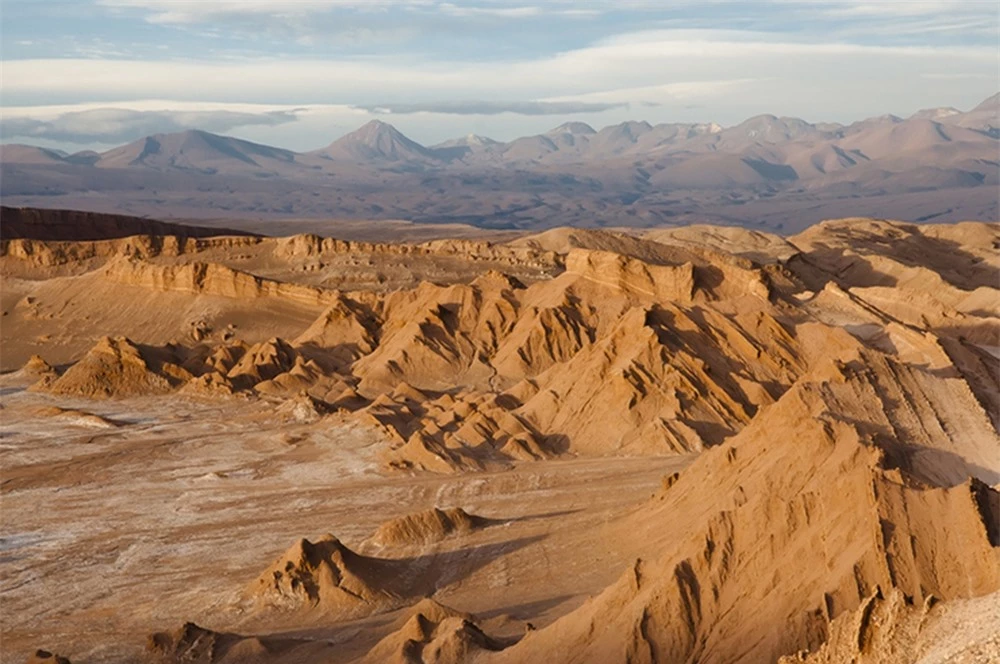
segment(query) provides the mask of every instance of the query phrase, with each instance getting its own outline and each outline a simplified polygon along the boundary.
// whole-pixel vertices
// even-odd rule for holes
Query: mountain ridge
[[[426,147],[383,120],[374,120],[317,150],[297,152],[197,130],[149,136],[101,153],[73,153],[16,144],[0,146],[3,196],[14,205],[91,209],[95,211],[189,217],[225,217],[229,211],[271,216],[411,219],[417,221],[470,223],[482,227],[536,229],[558,226],[651,226],[704,221],[795,230],[826,217],[850,214],[920,220],[996,219],[1000,206],[983,188],[998,184],[997,142],[1000,138],[1000,97],[994,96],[965,113],[939,108],[922,110],[905,119],[888,114],[844,125],[761,114],[729,128],[712,123],[651,123],[632,120],[598,129],[579,122],[562,123],[549,131],[504,142],[472,135]],[[947,193],[936,198],[921,195],[936,191]]]
[[[539,134],[522,136],[504,142],[472,133],[426,146],[407,136],[392,124],[380,119],[374,119],[320,148],[299,152],[198,129],[190,129],[178,132],[152,134],[101,153],[102,158],[144,141],[153,140],[190,140],[194,138],[209,141],[221,139],[243,146],[274,151],[281,155],[310,155],[362,157],[396,160],[406,158],[408,151],[422,158],[431,157],[438,148],[472,144],[483,145],[510,145],[522,139],[567,135],[592,137],[603,135],[628,136],[632,141],[654,130],[663,131],[681,128],[704,128],[698,133],[715,134],[757,132],[779,129],[784,130],[783,141],[792,140],[802,134],[818,134],[833,138],[843,138],[857,128],[887,124],[904,124],[910,120],[924,120],[946,125],[960,125],[956,117],[986,111],[996,113],[1000,107],[1000,93],[996,93],[965,113],[952,107],[937,107],[920,110],[905,118],[890,114],[875,116],[844,125],[839,123],[811,122],[792,116],[778,116],[766,113],[753,116],[735,125],[723,127],[713,122],[693,123],[662,122],[654,125],[644,120],[630,120],[596,129],[583,122],[568,121]],[[33,148],[64,160],[79,154],[22,143],[0,144],[4,148]],[[352,151],[352,146],[366,146],[372,152]],[[384,152],[376,150],[379,143],[390,141]],[[389,148],[399,151],[394,155]]]

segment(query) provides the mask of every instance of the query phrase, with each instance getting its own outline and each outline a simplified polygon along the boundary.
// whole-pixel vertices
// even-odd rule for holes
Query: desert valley
[[[505,232],[453,225],[335,226],[321,234],[255,234],[252,225],[200,224],[84,212],[3,207],[1,250],[0,570],[2,662],[93,664],[120,662],[277,663],[419,662],[450,663],[972,663],[1000,661],[1000,229],[995,220],[926,225],[856,217],[828,220],[786,237],[755,229],[705,225]]]
[[[0,0],[0,664],[1000,664],[1000,14],[993,0]]]

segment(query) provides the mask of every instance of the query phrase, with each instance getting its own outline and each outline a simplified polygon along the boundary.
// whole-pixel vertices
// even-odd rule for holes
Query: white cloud
[[[4,95],[6,103],[89,103],[85,108],[124,106],[137,110],[195,110],[196,105],[240,113],[260,113],[303,106],[311,109],[296,122],[273,126],[250,124],[239,129],[252,140],[315,147],[316,140],[305,132],[320,132],[322,136],[352,129],[381,109],[408,110],[403,119],[423,141],[474,131],[478,133],[515,135],[547,129],[547,119],[527,114],[554,111],[587,114],[587,122],[608,124],[642,115],[650,121],[715,121],[734,124],[749,116],[767,112],[816,120],[848,121],[889,112],[904,116],[920,108],[945,105],[972,107],[996,89],[996,54],[994,46],[881,46],[830,40],[796,40],[769,33],[715,30],[650,30],[616,36],[585,47],[554,54],[509,61],[443,61],[413,56],[349,57],[327,60],[264,58],[220,60],[95,60],[83,59],[9,60],[4,63]],[[3,115],[31,115],[22,108],[6,106]],[[162,103],[139,102],[135,99],[171,99]],[[451,112],[465,116],[459,129]]]
[[[95,0],[98,5],[114,9],[130,9],[144,12],[148,21],[160,23],[188,23],[211,20],[227,16],[265,16],[276,17],[301,16],[345,10],[369,12],[385,12],[403,10],[419,10],[461,16],[488,15],[514,17],[529,17],[548,13],[562,15],[594,15],[606,12],[664,12],[694,7],[705,9],[708,16],[714,10],[713,6],[726,6],[731,9],[739,4],[729,0],[536,0],[530,4],[521,4],[511,0],[455,0],[447,3],[437,0]],[[990,0],[747,0],[742,3],[747,17],[762,13],[770,9],[804,11],[823,16],[864,19],[937,16],[942,18],[975,15],[996,21],[996,4]]]
[[[221,111],[237,113],[260,114],[278,111],[295,111],[302,107],[279,106],[270,104],[226,103],[181,101],[166,99],[138,99],[125,102],[87,103],[3,107],[3,117],[31,117],[39,119],[52,119],[64,114],[84,112],[102,109],[130,110],[135,111],[161,111],[167,109],[174,111],[190,113]]]
[[[489,16],[517,19],[537,16],[547,13],[569,16],[590,16],[600,10],[574,7],[572,3],[544,1],[531,5],[521,5],[495,0],[473,4],[466,2],[440,2],[435,0],[181,0],[96,0],[99,5],[114,9],[144,11],[146,20],[152,23],[181,25],[216,20],[220,18],[238,16],[278,17],[287,18],[345,10],[373,13],[403,10],[419,10],[459,17]]]
[[[757,78],[698,81],[681,81],[663,84],[605,90],[568,97],[552,97],[541,100],[548,102],[574,101],[579,102],[627,103],[647,105],[665,105],[671,102],[684,102],[709,99],[733,92],[739,88],[749,86],[762,80]]]
[[[678,83],[686,79],[707,80],[775,76],[792,82],[799,76],[823,77],[829,69],[838,76],[863,71],[867,80],[896,75],[901,68],[917,72],[928,63],[956,70],[971,67],[995,68],[996,48],[968,46],[878,46],[836,42],[782,41],[769,34],[663,30],[627,34],[590,46],[532,60],[505,62],[452,62],[402,57],[347,58],[331,60],[251,59],[223,61],[173,60],[169,61],[64,59],[11,60],[4,63],[4,93],[9,98],[53,96],[115,100],[166,97],[184,100],[364,104],[388,102],[413,103],[444,99],[536,99],[546,96],[570,96],[620,88]]]
[[[624,101],[611,102],[564,99],[559,100],[499,101],[464,100],[460,101],[437,101],[417,103],[406,103],[396,104],[390,103],[367,105],[355,107],[374,113],[385,114],[405,114],[428,113],[455,115],[489,115],[512,114],[532,116],[565,115],[600,112],[628,106],[628,102]]]
[[[471,16],[497,16],[511,18],[522,18],[542,15],[543,9],[538,6],[518,6],[502,7],[462,6],[451,3],[442,3],[438,6],[439,10],[448,15],[464,17]]]
[[[744,0],[480,0],[89,0],[112,12],[151,23],[178,28],[193,34],[205,29],[251,38],[251,50],[255,39],[270,40],[265,48],[278,49],[282,42],[304,46],[335,46],[341,49],[363,45],[386,52],[409,47],[438,49],[432,40],[452,38],[458,30],[477,31],[486,44],[511,40],[507,30],[522,24],[553,29],[553,45],[573,36],[573,24],[559,23],[558,18],[580,18],[580,24],[614,33],[641,20],[651,26],[683,25],[705,28],[730,25],[777,27],[782,33],[769,36],[779,44],[802,42],[834,43],[862,38],[865,43],[892,41],[918,48],[929,43],[964,37],[964,43],[994,44],[999,22],[994,0]],[[735,41],[741,41],[753,33],[729,31]],[[601,16],[602,22],[581,20]]]
[[[930,15],[934,14],[951,15],[958,13],[982,13],[992,11],[995,15],[995,5],[990,1],[974,0],[814,0],[790,0],[793,2],[816,6],[831,15],[866,17],[879,17],[886,16],[893,17]]]
[[[935,80],[933,79],[954,80],[970,79],[979,80],[990,80],[996,82],[997,78],[996,74],[964,72],[959,72],[937,73],[929,72],[920,74],[921,78]]]
[[[213,132],[228,132],[237,128],[257,125],[272,126],[295,122],[299,109],[284,109],[252,112],[221,109],[180,110],[176,109],[139,110],[132,108],[101,107],[78,110],[61,110],[51,118],[23,112],[5,113],[0,122],[0,134],[6,139],[24,139],[67,142],[77,144],[104,144],[128,142],[147,135],[197,129]]]
[[[412,7],[425,7],[435,4],[428,0],[200,0],[97,0],[97,4],[107,8],[141,10],[147,13],[147,20],[152,23],[171,24],[186,24],[218,19],[225,16],[244,15],[283,17],[302,16],[339,9],[349,9],[369,11],[381,11]]]
[[[664,57],[696,56],[718,58],[737,58],[762,55],[783,56],[829,56],[937,57],[987,60],[996,58],[995,48],[978,46],[886,45],[861,44],[844,41],[820,41],[812,39],[789,39],[786,35],[758,32],[730,30],[651,30],[612,37],[587,50],[593,55],[617,58],[644,58],[654,55]]]

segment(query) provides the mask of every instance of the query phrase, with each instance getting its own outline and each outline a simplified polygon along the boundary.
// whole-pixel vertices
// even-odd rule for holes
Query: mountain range
[[[997,187],[1000,182],[1000,95],[995,95],[968,112],[945,108],[926,109],[904,119],[889,114],[845,125],[760,114],[728,129],[714,123],[660,124],[632,121],[597,130],[582,122],[568,122],[542,134],[501,142],[474,134],[425,147],[377,119],[322,148],[300,153],[197,130],[149,136],[105,152],[69,153],[14,143],[2,146],[0,192],[6,204],[73,208],[177,218],[267,218],[407,219],[425,222],[464,222],[483,227],[532,229],[559,226],[654,226],[706,221],[793,231],[830,216],[863,215],[911,220],[997,219]]]

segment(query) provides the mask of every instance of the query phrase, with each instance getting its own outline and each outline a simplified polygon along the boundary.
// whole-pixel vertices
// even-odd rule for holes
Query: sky
[[[888,113],[905,117],[922,108],[953,106],[965,111],[1000,89],[1000,4],[993,0],[790,0],[721,2],[685,0],[83,0],[0,0],[0,139],[74,151],[107,148],[152,134],[196,128],[296,150],[317,149],[377,117],[425,145],[472,133],[503,140],[543,132],[566,121],[584,121],[597,128],[629,120],[660,122],[716,122],[727,127],[762,113],[844,123]]]

